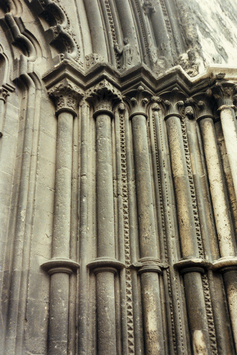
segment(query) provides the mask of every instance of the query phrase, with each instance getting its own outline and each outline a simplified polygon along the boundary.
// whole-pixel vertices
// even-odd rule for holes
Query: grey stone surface
[[[0,0],[0,301],[0,353],[4,355],[149,355],[235,355],[237,350],[237,205],[236,152],[237,142],[236,125],[237,71],[236,67],[237,7],[235,0],[72,0]]]

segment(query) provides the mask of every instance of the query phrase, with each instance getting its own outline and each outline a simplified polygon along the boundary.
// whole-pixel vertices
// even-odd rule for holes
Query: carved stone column
[[[219,149],[217,144],[216,135],[213,119],[214,118],[210,109],[205,103],[204,101],[199,101],[198,121],[200,121],[200,125],[207,168],[214,214],[218,236],[220,252],[222,256],[235,256],[235,250],[233,238],[234,232],[230,214],[230,210],[227,201],[224,178],[219,153]]]
[[[54,222],[52,248],[52,259],[42,265],[42,268],[47,271],[51,277],[50,294],[49,334],[49,355],[66,355],[68,347],[68,322],[69,300],[69,278],[72,273],[76,271],[79,266],[75,261],[70,260],[70,226],[71,204],[71,188],[72,166],[72,150],[73,128],[73,120],[77,113],[77,107],[82,94],[69,80],[65,79],[49,90],[49,94],[55,102],[56,106],[56,116],[58,121],[57,138],[56,173],[55,180],[55,191]]]
[[[231,218],[230,209],[228,202],[228,198],[226,194],[225,183],[223,170],[221,164],[220,154],[216,138],[216,133],[214,125],[212,113],[207,103],[204,100],[199,102],[198,120],[200,120],[200,124],[207,169],[214,215],[218,238],[219,249],[221,258],[214,262],[214,269],[224,273],[223,276],[226,288],[233,332],[235,341],[235,347],[237,344],[237,310],[236,306],[237,302],[237,274],[236,269],[237,265],[236,250],[236,243],[234,233],[234,229]],[[232,108],[221,108],[228,111],[227,119],[231,113]],[[225,111],[223,113],[225,117]]]
[[[139,267],[138,272],[141,276],[142,299],[143,307],[144,330],[146,353],[151,355],[160,354],[165,354],[164,339],[164,332],[162,316],[159,280],[159,276],[162,272],[159,257],[158,237],[155,228],[155,221],[152,192],[151,172],[147,135],[146,118],[147,120],[146,110],[149,95],[145,91],[141,84],[136,91],[132,92],[132,96],[130,100],[131,104],[131,111],[130,118],[132,121],[133,143],[137,194],[138,216],[140,249],[141,258],[135,266]]]
[[[223,82],[221,81],[216,83],[212,90],[215,98],[216,98],[218,106],[218,111],[220,111],[220,118],[224,137],[228,158],[232,175],[232,176],[236,200],[237,198],[237,145],[237,132],[236,117],[234,109],[235,109],[234,102],[233,104],[234,96],[237,91],[237,86],[232,83],[228,82]]]
[[[112,152],[112,140],[111,131],[112,127],[111,120],[113,117],[113,104],[115,100],[121,100],[121,93],[107,81],[104,80],[88,91],[89,101],[91,98],[94,106],[94,117],[96,121],[96,190],[97,212],[97,258],[89,263],[88,267],[96,274],[97,312],[97,337],[98,355],[117,355],[116,335],[115,298],[114,279],[115,273],[125,265],[116,260],[115,255],[114,216],[113,185]]]
[[[0,138],[2,138],[3,134],[4,123],[5,117],[5,108],[6,100],[9,95],[9,91],[14,91],[14,87],[10,85],[6,85],[8,86],[4,86],[0,87]],[[1,215],[0,218],[1,229],[0,234],[0,265],[4,264],[5,247],[6,239],[6,235],[4,227],[3,227],[6,222],[5,214],[4,212],[2,216],[3,220],[1,222]],[[3,168],[2,159],[2,155],[1,157],[2,151],[2,144],[0,144],[0,155],[1,169]],[[5,191],[6,187],[3,183],[0,189],[0,194],[1,196],[1,190]],[[2,283],[2,279],[0,282],[0,291],[1,293]],[[2,209],[3,213],[4,209]]]
[[[7,89],[3,87],[0,87],[0,139],[2,136],[3,132],[4,116],[4,104],[6,103],[6,99],[8,95],[9,97],[9,93]]]
[[[182,260],[176,264],[177,267],[183,275],[185,288],[188,316],[193,350],[195,354],[209,354],[209,350],[210,346],[209,341],[208,327],[203,289],[202,280],[202,274],[204,274],[205,262],[201,236],[197,234],[194,215],[198,212],[195,199],[195,190],[193,186],[192,175],[190,168],[189,153],[186,134],[186,129],[182,114],[182,110],[184,106],[184,95],[179,92],[178,88],[174,88],[172,92],[162,95],[165,100],[167,129],[170,149],[171,163],[175,190],[179,230],[182,256]]]

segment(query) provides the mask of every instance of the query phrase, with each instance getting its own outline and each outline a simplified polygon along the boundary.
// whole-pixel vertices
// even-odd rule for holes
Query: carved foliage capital
[[[180,117],[184,114],[185,104],[185,100],[186,98],[184,93],[177,87],[175,87],[169,92],[167,92],[161,95],[161,97],[164,101],[164,103],[166,119],[171,116],[176,116]]]
[[[212,95],[212,91],[209,89],[207,89],[206,92],[202,92],[195,95],[193,98],[195,102],[195,111],[196,119],[199,120],[209,117],[214,119],[213,112],[214,102]]]
[[[122,96],[121,92],[108,81],[109,80],[104,79],[96,85],[88,90],[86,94],[86,99],[92,103],[94,107],[94,116],[96,117],[98,114],[103,113],[110,114],[108,115],[113,116],[113,107],[116,102],[122,102]]]
[[[213,87],[211,88],[213,96],[216,100],[220,111],[223,107],[227,107],[234,108],[234,104],[237,100],[237,85],[236,83],[221,81],[217,81]]]
[[[76,116],[79,102],[83,95],[83,92],[74,84],[69,80],[65,79],[60,82],[51,88],[50,88],[48,92],[50,97],[52,98],[55,104],[56,108],[56,115],[58,116],[59,113],[64,112],[69,112],[73,114],[73,116]]]
[[[146,90],[142,84],[137,87],[137,89],[133,89],[132,91],[127,94],[127,98],[130,105],[131,112],[130,114],[130,118],[131,118],[136,115],[142,115],[146,117],[147,117],[147,108],[149,101],[150,103],[151,94]]]

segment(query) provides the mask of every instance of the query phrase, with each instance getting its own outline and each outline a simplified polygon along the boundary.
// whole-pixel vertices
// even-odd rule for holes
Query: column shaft
[[[72,141],[73,137],[72,133],[73,127],[73,117],[71,113],[64,112],[59,114],[58,119],[57,146],[56,170],[55,193],[54,225],[53,248],[52,257],[60,257],[69,258],[70,234],[70,220],[71,198],[71,186],[72,164]]]
[[[4,101],[0,99],[0,134],[4,133],[3,132],[4,124],[4,119],[5,107],[5,103]]]
[[[107,271],[99,272],[96,277],[97,281],[97,309],[98,341],[98,355],[117,355],[116,342],[116,335],[115,312],[115,304],[114,281],[114,273],[116,270],[109,270]]]
[[[222,128],[225,141],[226,148],[231,170],[233,182],[235,192],[235,196],[237,199],[237,153],[236,155],[237,149],[237,135],[236,120],[235,113],[233,108],[227,107],[229,108],[225,108],[221,109],[220,115]]]
[[[212,118],[205,118],[201,120],[200,124],[202,135],[205,157],[209,180],[211,196],[213,205],[213,208],[217,231],[221,257],[231,256],[235,255],[234,245],[232,237],[233,235],[233,228],[230,215],[224,188],[225,184],[223,174],[221,169],[221,165],[215,133],[215,129],[214,124]]]
[[[71,198],[71,184],[72,164],[73,114],[66,112],[61,112],[58,116],[57,147],[56,168],[54,222],[53,242],[52,251],[52,259],[58,258],[63,259],[69,259],[70,237],[70,220]],[[68,328],[69,284],[69,279],[70,269],[57,268],[50,270],[51,275],[50,298],[49,338],[49,355],[66,355],[68,346]]]
[[[195,225],[190,187],[186,162],[180,119],[178,116],[170,116],[167,120],[167,126],[170,149],[171,161],[174,182],[178,217],[180,238],[182,255],[184,259],[191,258],[196,258],[200,257],[200,252],[195,229]],[[201,354],[201,349],[203,354],[207,355],[209,347],[208,325],[207,321],[204,296],[202,284],[202,280],[200,272],[195,272],[195,268],[189,270],[185,270],[184,281],[186,295],[189,324],[192,334],[192,345],[194,354]],[[198,309],[198,316],[196,312]]]
[[[186,298],[189,324],[189,328],[191,333],[192,345],[194,355],[208,355],[210,354],[208,327],[206,315],[205,300],[204,301],[202,282],[201,276],[199,272],[195,272],[184,273],[184,281]]]
[[[158,258],[158,252],[157,239],[155,231],[154,211],[153,204],[151,180],[149,157],[147,138],[146,119],[144,115],[137,115],[132,118],[135,163],[138,207],[139,228],[140,234],[140,247],[141,257],[149,257]]]
[[[111,133],[111,118],[109,114],[103,113],[96,116],[97,154],[96,158],[97,174],[97,254],[98,258],[115,259],[114,221],[113,190],[112,150]],[[115,307],[114,280],[114,274],[116,270],[109,267],[103,267],[96,269],[97,305],[97,323],[98,345],[98,355],[116,355],[116,330]]]
[[[198,245],[196,239],[195,223],[194,222],[192,202],[189,183],[188,174],[185,158],[182,135],[181,129],[180,118],[176,116],[172,116],[167,119],[167,125],[169,140],[172,169],[175,187],[177,209],[182,255],[184,258],[197,257],[199,256],[198,251]]]
[[[234,268],[227,268],[225,271],[223,276],[227,295],[230,315],[232,327],[235,346],[235,350],[237,351],[237,271],[236,267]]]
[[[97,145],[97,156],[96,160],[97,168],[97,219],[98,241],[98,246],[97,253],[98,257],[105,257],[105,256],[115,258],[114,224],[113,190],[112,158],[111,131],[111,116],[104,114],[99,114],[96,119]]]
[[[68,341],[68,326],[69,296],[69,275],[65,273],[56,273],[51,276],[50,299],[50,307],[49,330],[49,355],[67,355]]]
[[[192,114],[188,114],[187,117],[187,133],[189,145],[191,165],[192,164],[193,179],[196,189],[196,193],[198,208],[200,223],[200,229],[203,239],[203,243],[208,260],[216,260],[219,256],[219,249],[214,224],[211,200],[208,191],[208,185],[206,177],[205,165],[203,159],[203,152],[200,146],[200,135],[197,123]],[[211,307],[210,302],[206,302],[206,312],[208,315],[208,321],[209,333],[213,335],[210,337],[211,349],[221,348],[223,354],[228,355],[231,351],[231,346],[227,340],[229,336],[227,322],[227,318],[225,315],[223,307]],[[210,298],[216,303],[223,304],[224,300],[223,293],[215,291],[223,287],[223,283],[216,273],[209,271],[203,279],[206,286],[209,284]],[[206,287],[204,294],[207,295],[208,291]],[[216,165],[216,161],[211,162]],[[210,140],[210,134],[207,139]],[[204,112],[207,113],[207,108]]]
[[[236,244],[234,237],[234,228],[232,224],[226,193],[224,188],[225,184],[216,140],[214,124],[212,118],[206,118],[201,120],[200,124],[202,132],[203,143],[207,167],[209,179],[211,195],[217,231],[221,258],[222,257],[227,259],[235,256]],[[237,310],[236,306],[237,302],[237,275],[236,270],[226,268],[223,276],[227,295],[235,344],[237,350]],[[228,129],[227,127],[226,134]],[[231,136],[230,141],[231,143]]]
[[[158,245],[155,227],[154,213],[149,158],[149,153],[147,139],[146,116],[137,114],[133,116],[132,121],[135,164],[138,207],[138,215],[140,242],[140,252],[142,258],[157,259],[158,257]],[[143,309],[144,329],[146,353],[152,355],[163,354],[165,353],[164,342],[164,334],[161,307],[159,283],[158,276],[156,272],[149,271],[149,269],[141,275]]]

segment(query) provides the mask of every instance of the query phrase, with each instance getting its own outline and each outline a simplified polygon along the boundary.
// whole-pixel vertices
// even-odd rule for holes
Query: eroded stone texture
[[[236,112],[237,72],[236,68],[237,6],[235,0],[74,0],[37,0],[5,1],[0,2],[0,297],[0,353],[4,355],[219,355],[234,355],[237,351],[237,247],[236,243],[237,209],[237,135]]]

